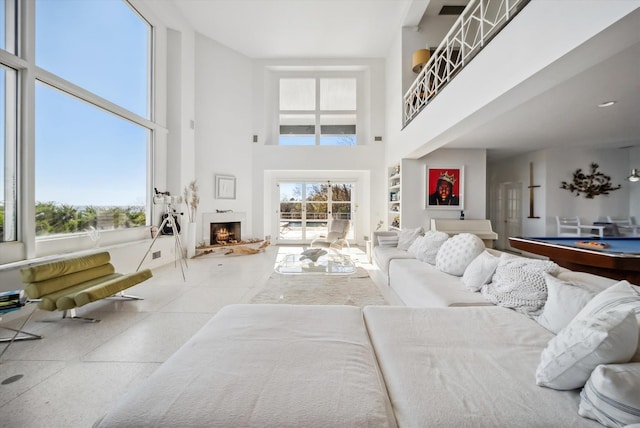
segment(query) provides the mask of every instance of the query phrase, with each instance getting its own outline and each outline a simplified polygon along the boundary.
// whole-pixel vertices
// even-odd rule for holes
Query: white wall
[[[358,190],[359,205],[356,237],[360,241],[371,232],[371,218],[383,218],[386,208],[386,169],[384,159],[384,149],[386,145],[385,96],[385,63],[378,59],[357,59],[349,60],[327,59],[305,59],[301,60],[256,60],[253,64],[253,91],[251,135],[258,135],[258,143],[252,145],[253,194],[251,214],[254,226],[253,235],[259,238],[268,235],[278,235],[273,217],[275,210],[270,201],[272,189],[270,185],[274,177],[294,175],[300,177],[306,173],[309,178],[322,177],[338,178],[349,170],[361,180]],[[273,137],[276,114],[277,93],[275,83],[274,72],[287,71],[314,70],[318,69],[356,71],[363,74],[363,85],[362,104],[358,104],[358,113],[366,119],[360,124],[364,129],[358,129],[359,145],[354,147],[282,147],[274,144]],[[374,141],[376,136],[382,137],[382,142]]]
[[[486,150],[482,149],[467,150],[447,149],[439,149],[417,160],[403,159],[401,171],[402,176],[401,219],[402,228],[412,228],[421,226],[428,230],[432,218],[446,218],[459,219],[461,208],[447,209],[426,209],[426,167],[455,166],[464,167],[464,205],[465,219],[485,219],[487,202],[486,191]]]
[[[255,192],[253,187],[252,152],[252,127],[251,106],[253,102],[252,77],[252,60],[212,40],[196,34],[195,43],[195,112],[196,117],[195,144],[195,176],[199,184],[200,204],[198,211],[198,228],[195,236],[202,236],[202,213],[220,210],[228,210],[251,213],[254,208],[253,199]],[[214,177],[217,174],[236,176],[236,200],[215,199]],[[250,236],[254,235],[254,225],[249,215],[243,235]]]
[[[629,189],[629,214],[635,217],[636,223],[640,223],[640,182],[634,183],[626,182]],[[629,169],[635,168],[640,170],[640,145],[630,149],[629,152]]]
[[[274,217],[276,209],[271,200],[273,193],[273,185],[278,178],[288,178],[335,179],[346,178],[358,180],[357,200],[358,208],[355,235],[360,244],[364,237],[371,234],[371,219],[383,218],[386,208],[386,169],[384,165],[383,148],[381,143],[354,147],[285,147],[266,145],[256,145],[253,161],[254,170],[264,172],[264,175],[258,174],[254,175],[254,199],[256,208],[253,213],[256,226],[254,231],[257,238],[266,235],[278,236]]]
[[[579,216],[584,223],[591,223],[608,216],[636,216],[640,189],[625,180],[630,173],[633,156],[639,150],[621,149],[604,150],[598,149],[549,149],[491,162],[488,167],[489,187],[496,190],[501,183],[523,183],[523,236],[555,236],[557,231],[556,227],[555,216]],[[613,185],[621,184],[622,188],[607,195],[600,195],[590,199],[585,198],[583,193],[577,197],[573,193],[561,188],[561,182],[572,182],[573,172],[580,168],[585,172],[589,172],[589,166],[593,161],[599,165],[598,170],[610,176]],[[534,184],[542,186],[534,191],[535,204],[533,213],[541,219],[529,219],[529,195],[527,187],[529,183],[529,165],[532,161],[534,166]],[[492,204],[496,196],[492,194]]]
[[[546,236],[546,222],[545,217],[547,202],[546,194],[548,190],[547,179],[547,153],[543,150],[488,163],[487,173],[489,193],[488,197],[490,217],[495,232],[501,230],[500,225],[496,222],[503,217],[498,211],[496,202],[501,184],[520,184],[522,191],[522,236]],[[533,215],[541,218],[528,218],[531,212],[528,186],[530,185],[530,167],[533,163],[533,185],[541,186],[534,189],[534,209]]]
[[[557,230],[554,216],[579,216],[584,223],[591,223],[608,215],[615,216],[629,216],[629,206],[631,184],[626,179],[630,172],[629,155],[629,149],[595,150],[568,150],[558,149],[548,151],[547,158],[547,178],[548,188],[546,194],[546,204],[549,210],[546,214],[547,225],[546,230],[547,234],[555,235]],[[589,173],[592,161],[599,165],[598,171],[610,176],[612,185],[622,185],[621,189],[612,192],[608,195],[599,195],[591,199],[585,198],[584,193],[576,197],[575,194],[560,188],[562,182],[572,182],[573,173],[579,168],[585,173]]]

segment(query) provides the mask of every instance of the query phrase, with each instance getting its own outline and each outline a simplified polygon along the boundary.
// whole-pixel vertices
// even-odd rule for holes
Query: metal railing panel
[[[404,96],[403,123],[405,127],[429,102],[435,98],[438,94],[487,44],[530,0],[472,0],[454,24],[421,71]]]

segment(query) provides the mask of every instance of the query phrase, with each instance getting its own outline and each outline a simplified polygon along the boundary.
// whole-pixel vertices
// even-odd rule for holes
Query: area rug
[[[283,275],[273,272],[262,290],[251,299],[249,303],[271,303],[317,305],[347,305],[363,307],[367,305],[387,305],[386,301],[370,277],[365,269],[359,268],[353,275],[345,276],[315,275]]]

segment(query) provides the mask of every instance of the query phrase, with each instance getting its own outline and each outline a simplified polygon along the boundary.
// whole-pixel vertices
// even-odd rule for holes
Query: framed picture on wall
[[[444,166],[426,166],[426,187],[427,191],[426,200],[426,209],[453,209],[460,210],[464,209],[463,199],[464,193],[464,166],[454,166],[450,167]]]
[[[233,176],[219,175],[215,175],[215,199],[236,199],[236,178]]]

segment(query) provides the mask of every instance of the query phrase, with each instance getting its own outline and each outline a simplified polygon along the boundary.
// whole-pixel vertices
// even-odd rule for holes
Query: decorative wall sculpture
[[[571,193],[575,192],[577,197],[583,192],[586,198],[592,199],[598,195],[607,195],[612,191],[620,189],[622,185],[613,186],[611,183],[611,177],[597,170],[599,166],[597,163],[590,163],[590,174],[584,174],[580,168],[573,173],[573,182],[570,183],[563,181],[561,187],[563,189],[569,190]]]

